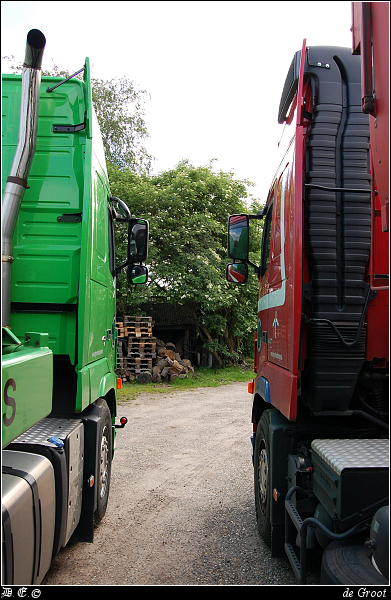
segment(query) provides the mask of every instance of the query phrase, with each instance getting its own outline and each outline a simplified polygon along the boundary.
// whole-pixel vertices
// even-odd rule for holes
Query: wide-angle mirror
[[[235,283],[246,283],[248,276],[248,267],[246,263],[229,263],[226,268],[226,278],[228,282]]]
[[[127,271],[127,275],[128,283],[133,285],[138,284],[143,284],[147,283],[148,279],[148,270],[146,266],[142,265],[130,265]]]

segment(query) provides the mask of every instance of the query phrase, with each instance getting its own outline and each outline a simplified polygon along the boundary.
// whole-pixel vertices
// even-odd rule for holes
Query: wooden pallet
[[[127,342],[129,350],[134,349],[137,351],[145,351],[156,352],[156,338],[152,337],[146,338],[141,338],[133,336],[128,336]]]
[[[125,315],[123,320],[116,323],[119,341],[117,359],[117,371],[121,370],[136,376],[142,371],[150,371],[152,374],[152,359],[156,357],[156,339],[153,335],[153,322],[152,317],[134,316]]]
[[[153,323],[153,320],[151,316],[133,316],[125,315],[123,319],[124,324],[125,323],[129,323],[142,322]]]

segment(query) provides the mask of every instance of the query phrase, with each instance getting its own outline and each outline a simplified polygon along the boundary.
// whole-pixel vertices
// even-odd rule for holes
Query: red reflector
[[[120,423],[123,425],[126,425],[128,421],[129,420],[125,417],[121,417],[120,419]]]
[[[248,392],[251,394],[255,393],[254,392],[254,380],[253,380],[249,382],[248,383]]]

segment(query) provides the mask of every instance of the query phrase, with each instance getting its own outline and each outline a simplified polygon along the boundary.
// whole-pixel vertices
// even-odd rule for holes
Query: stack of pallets
[[[124,316],[123,321],[118,321],[116,325],[118,333],[117,373],[124,381],[136,379],[142,373],[152,373],[152,361],[156,356],[156,338],[153,337],[153,324],[152,317],[134,316]]]

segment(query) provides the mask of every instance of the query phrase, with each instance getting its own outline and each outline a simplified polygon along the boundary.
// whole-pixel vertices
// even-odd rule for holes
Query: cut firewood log
[[[170,367],[164,367],[160,374],[162,378],[168,377],[167,376],[169,372]]]
[[[184,368],[182,368],[184,367],[177,362],[179,361],[174,360],[173,364],[170,368],[169,373],[172,374],[181,374]]]
[[[141,371],[138,376],[138,379],[140,383],[148,383],[152,381],[152,375],[150,371],[144,370],[145,371]]]
[[[164,367],[169,366],[170,366],[166,358],[163,358],[158,360],[153,368],[153,371],[156,372],[160,372]]]

